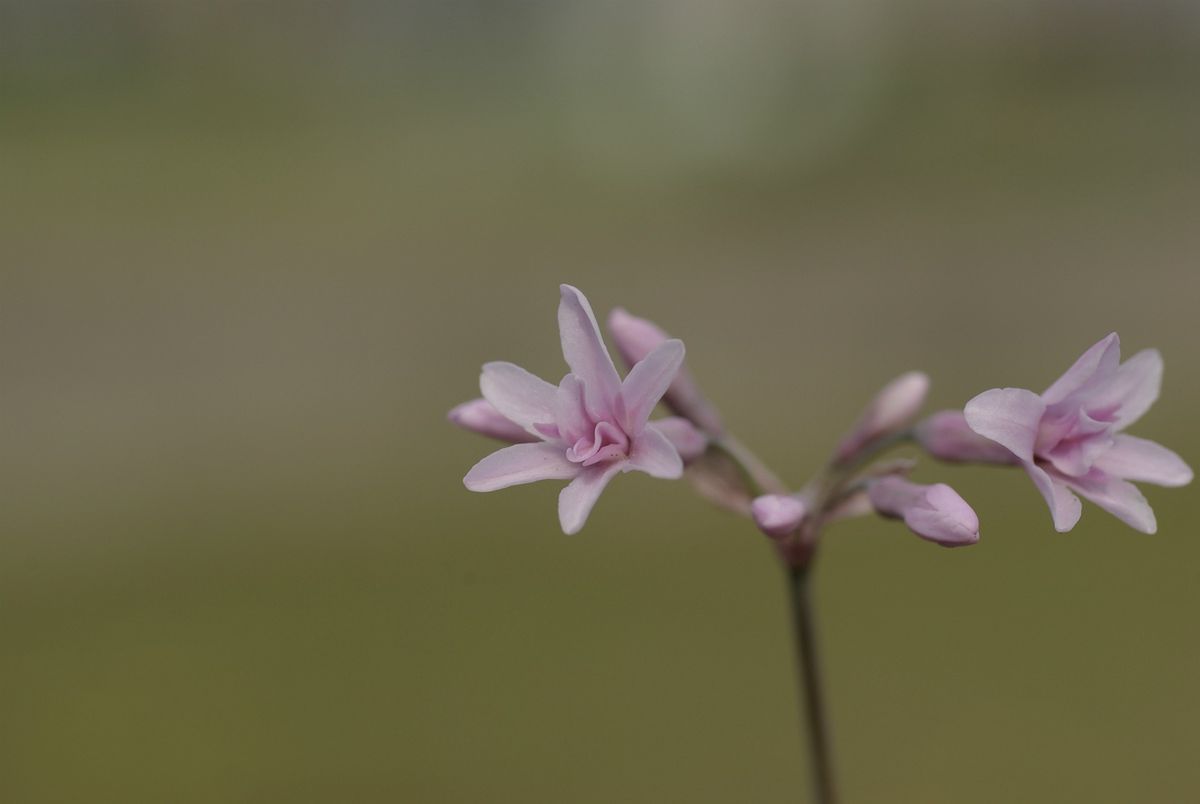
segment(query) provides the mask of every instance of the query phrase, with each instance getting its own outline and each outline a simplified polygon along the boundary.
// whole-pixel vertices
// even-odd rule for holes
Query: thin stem
[[[791,593],[800,691],[810,753],[816,804],[837,804],[837,796],[833,771],[830,736],[822,689],[817,642],[813,616],[808,567],[798,567],[790,570]]]
[[[787,494],[788,488],[754,453],[732,434],[727,434],[712,443],[732,458],[754,487],[757,493]]]

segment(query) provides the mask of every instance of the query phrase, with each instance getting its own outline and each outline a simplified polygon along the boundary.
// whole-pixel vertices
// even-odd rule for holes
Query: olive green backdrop
[[[556,284],[581,286],[601,315],[617,304],[654,319],[687,342],[691,367],[738,433],[797,486],[815,470],[874,389],[901,371],[921,367],[934,377],[930,411],[1002,384],[1042,389],[1100,336],[1117,329],[1128,353],[1157,345],[1167,360],[1163,399],[1135,429],[1200,462],[1196,318],[1200,289],[1200,19],[1186,3],[851,4],[657,2],[633,5],[554,3],[0,3],[0,800],[6,802],[785,802],[807,795],[782,577],[753,527],[696,499],[685,485],[629,475],[613,483],[579,537],[557,531],[554,483],[473,496],[460,478],[493,445],[444,423],[447,408],[476,394],[479,365],[503,358],[557,380]],[[1189,802],[1200,796],[1199,505],[1194,488],[1149,491],[1161,532],[1143,537],[1088,504],[1074,533],[1056,534],[1038,494],[1019,472],[922,464],[917,477],[950,481],[980,512],[983,541],[968,550],[939,550],[893,523],[860,519],[831,530],[816,582],[838,763],[847,802]]]

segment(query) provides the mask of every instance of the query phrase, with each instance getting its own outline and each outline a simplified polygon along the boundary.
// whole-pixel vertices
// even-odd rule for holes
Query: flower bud
[[[979,538],[979,523],[977,515],[966,501],[946,484],[923,485],[915,484],[894,475],[869,482],[867,492],[871,502],[879,513],[885,516],[903,519],[907,526],[920,537],[947,547],[975,544]]]
[[[996,442],[975,433],[968,425],[962,410],[945,410],[932,415],[916,426],[916,438],[921,447],[932,456],[947,462],[973,462],[999,464],[1017,464],[1017,458],[1006,448]]]
[[[685,464],[690,463],[705,452],[708,446],[708,438],[689,421],[681,417],[669,417],[653,421],[649,423],[663,433],[679,453]]]
[[[630,369],[670,337],[651,321],[633,316],[621,308],[616,308],[610,313],[608,321],[609,330],[618,351]],[[719,436],[723,431],[723,425],[715,408],[703,395],[685,365],[680,369],[663,398],[663,402],[670,410],[690,420],[709,436]]]
[[[481,398],[463,403],[452,409],[447,416],[449,421],[467,430],[492,438],[512,443],[535,442],[540,439],[505,417],[490,403]]]
[[[834,457],[835,463],[846,463],[855,457],[864,447],[880,438],[900,431],[916,416],[925,400],[930,384],[928,376],[922,372],[913,371],[904,374],[887,384],[873,399],[856,424],[838,446]]]
[[[790,535],[798,529],[808,511],[804,502],[793,496],[770,494],[756,497],[751,504],[751,513],[759,529],[765,534],[773,538],[782,538]]]

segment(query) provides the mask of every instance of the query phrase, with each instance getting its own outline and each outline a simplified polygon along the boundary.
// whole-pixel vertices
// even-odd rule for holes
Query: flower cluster
[[[1153,512],[1131,480],[1175,487],[1191,482],[1193,472],[1179,456],[1161,445],[1124,433],[1156,400],[1161,385],[1162,359],[1156,350],[1145,350],[1121,364],[1119,340],[1115,332],[1098,342],[1042,394],[1015,388],[990,389],[970,400],[963,410],[940,411],[913,425],[929,390],[930,380],[923,372],[908,372],[882,388],[837,447],[823,472],[794,492],[728,431],[717,408],[708,400],[684,365],[684,345],[652,323],[617,308],[608,319],[609,330],[630,373],[622,380],[605,346],[593,310],[580,290],[563,284],[557,319],[568,374],[555,386],[508,362],[486,363],[480,381],[482,397],[453,408],[449,420],[465,428],[510,444],[476,463],[463,480],[469,490],[488,491],[540,480],[569,480],[559,497],[559,519],[564,533],[579,532],[605,486],[619,473],[636,471],[671,480],[687,474],[697,490],[716,503],[751,517],[788,563],[799,567],[809,560],[824,525],[867,512],[901,520],[918,536],[944,546],[963,546],[979,541],[979,519],[969,504],[947,484],[922,485],[909,480],[911,460],[879,460],[889,448],[910,441],[938,460],[1022,467],[1049,505],[1056,530],[1069,531],[1080,518],[1079,494],[1144,533],[1157,529]],[[651,421],[651,414],[660,401],[674,415]]]

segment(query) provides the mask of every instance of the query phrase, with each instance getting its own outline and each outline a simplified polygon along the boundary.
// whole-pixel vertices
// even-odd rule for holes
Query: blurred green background
[[[614,484],[578,538],[557,531],[554,483],[472,496],[460,478],[493,445],[444,423],[447,408],[476,394],[479,364],[506,358],[554,380],[564,373],[554,324],[558,282],[580,285],[601,315],[621,304],[687,340],[690,365],[738,433],[797,486],[815,470],[874,389],[904,369],[933,375],[932,411],[1001,384],[1043,389],[1087,346],[1115,328],[1129,353],[1157,345],[1167,358],[1164,398],[1135,431],[1200,462],[1196,320],[1200,289],[1200,14],[1191,0],[1028,0],[1013,3],[652,0],[640,3],[434,1],[402,3],[3,2],[0,24],[0,802],[779,802],[807,796],[782,578],[762,537],[677,484],[630,474]],[[982,515],[983,541],[971,550],[942,551],[891,523],[862,519],[831,530],[816,584],[839,768],[847,802],[1191,802],[1200,795],[1197,499],[1194,490],[1148,490],[1161,530],[1146,538],[1088,504],[1075,532],[1056,535],[1041,499],[1019,472],[923,465],[917,477],[952,482]]]

